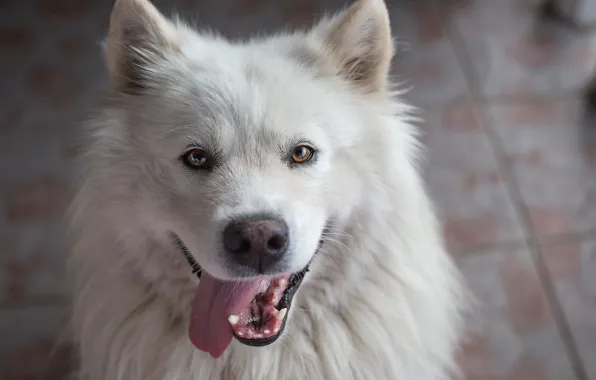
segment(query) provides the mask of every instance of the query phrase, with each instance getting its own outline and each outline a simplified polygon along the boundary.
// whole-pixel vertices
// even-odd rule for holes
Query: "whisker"
[[[340,266],[341,266],[341,264],[337,258],[331,253],[323,249],[320,249],[320,252],[323,254],[325,254],[332,259]]]
[[[349,253],[353,253],[352,249],[342,242],[338,240],[328,237],[326,237],[325,240],[334,243],[338,244],[342,246],[346,249],[347,249]]]
[[[345,233],[329,232],[324,232],[320,235],[325,236],[333,236],[350,238],[354,238],[354,236]]]
[[[341,229],[334,227],[330,227],[326,229],[327,231],[334,232],[338,232],[346,234],[350,234],[348,232],[343,229]]]

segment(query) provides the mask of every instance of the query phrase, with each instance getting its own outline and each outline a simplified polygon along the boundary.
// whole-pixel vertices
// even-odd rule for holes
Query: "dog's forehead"
[[[183,79],[179,86],[185,86],[187,94],[184,113],[195,119],[196,124],[192,131],[203,138],[216,139],[215,143],[228,145],[239,139],[247,143],[254,140],[273,144],[281,139],[307,137],[318,133],[317,125],[323,118],[324,102],[308,75],[301,71],[288,60],[270,57],[255,58],[254,53],[250,58],[240,55],[229,61],[218,59],[195,66],[191,72],[191,78]],[[191,119],[184,123],[193,124]]]

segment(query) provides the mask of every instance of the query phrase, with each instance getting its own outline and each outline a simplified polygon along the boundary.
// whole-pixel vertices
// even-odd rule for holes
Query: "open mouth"
[[[243,301],[231,301],[237,305],[231,307],[229,301],[226,306],[218,307],[215,300],[211,306],[196,305],[199,301],[195,300],[193,308],[210,310],[191,314],[191,339],[197,348],[208,352],[215,357],[220,357],[229,342],[220,343],[222,338],[204,337],[210,334],[215,334],[211,330],[220,330],[219,336],[224,335],[221,330],[227,329],[236,340],[248,346],[259,347],[268,345],[276,341],[283,333],[293,299],[305,276],[309,269],[309,265],[298,272],[254,280],[238,281],[228,283],[215,279],[203,270],[186,247],[178,237],[174,235],[175,240],[190,265],[192,272],[202,279],[199,287],[216,287],[220,289],[230,286],[231,290],[221,290],[211,291],[219,298],[225,299],[243,298]],[[195,314],[201,315],[201,325],[193,332],[193,318],[197,318]],[[226,322],[227,327],[221,326],[222,319]],[[223,285],[208,285],[213,283],[226,283]],[[323,242],[322,238],[319,243],[319,249]],[[202,291],[198,290],[197,299]],[[217,309],[221,309],[221,312],[213,312]]]
[[[258,294],[254,297],[249,306],[242,310],[237,314],[229,316],[228,320],[233,329],[235,338],[242,343],[251,346],[265,346],[276,341],[279,336],[283,333],[287,316],[292,300],[304,277],[308,270],[308,266],[301,271],[288,276],[284,275],[271,279],[266,280],[263,284]]]

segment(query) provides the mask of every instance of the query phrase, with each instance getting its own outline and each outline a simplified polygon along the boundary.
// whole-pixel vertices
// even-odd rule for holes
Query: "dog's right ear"
[[[179,53],[175,27],[172,23],[165,18],[149,0],[117,0],[115,4],[111,15],[108,35],[105,45],[105,59],[112,87],[118,91],[131,94],[137,94],[148,86],[148,76],[151,71],[151,67],[168,55]]]
[[[333,60],[338,75],[355,84],[366,92],[374,92],[387,90],[388,84],[388,75],[393,49],[388,11],[384,0],[357,0],[348,8],[331,19],[324,20],[315,27],[313,32],[316,37],[323,41],[323,57]]]

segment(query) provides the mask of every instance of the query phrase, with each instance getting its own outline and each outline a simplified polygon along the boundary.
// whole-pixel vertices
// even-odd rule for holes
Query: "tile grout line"
[[[549,235],[542,237],[542,242],[541,246],[550,245],[559,245],[569,243],[575,240],[594,240],[596,237],[596,230],[586,230],[586,231],[566,233],[554,235]]]
[[[479,105],[508,105],[522,103],[528,103],[544,101],[546,100],[551,101],[565,101],[571,98],[581,96],[583,90],[580,88],[576,89],[561,89],[556,95],[536,94],[529,94],[525,96],[509,96],[505,94],[481,95],[481,98],[475,99]]]
[[[506,152],[502,143],[492,127],[494,120],[486,108],[489,103],[487,98],[483,96],[476,74],[471,64],[472,60],[465,47],[464,39],[453,20],[449,19],[446,25],[450,43],[453,48],[473,102],[479,105],[479,112],[483,122],[481,126],[486,134],[491,146],[492,154],[505,180],[505,187],[512,202],[521,227],[527,235],[526,245],[548,298],[551,310],[557,326],[577,380],[589,380],[585,367],[578,351],[577,345],[565,314],[556,294],[550,273],[544,260],[543,253],[530,219],[529,214],[513,171],[501,164],[506,156]],[[449,15],[451,12],[435,0],[431,1],[436,10]]]
[[[506,95],[485,95],[480,98],[472,99],[476,104],[482,107],[490,105],[501,105],[505,106],[518,104],[521,103],[530,103],[544,101],[553,101],[558,102],[567,101],[571,98],[577,98],[584,95],[583,94],[581,89],[576,89],[574,90],[563,91],[556,95],[530,95],[522,97],[509,97]],[[444,107],[444,102],[439,101],[429,102],[422,102],[418,101],[415,105],[419,108],[424,109],[435,109]],[[470,94],[471,98],[474,95]]]
[[[484,254],[496,249],[518,249],[521,247],[528,247],[530,239],[512,239],[483,244],[471,245],[464,247],[451,249],[451,250],[455,256],[465,257]],[[540,239],[543,241],[542,246],[546,245],[555,246],[565,244],[577,240],[596,240],[596,230],[586,230],[586,231],[557,234],[544,236]]]

